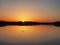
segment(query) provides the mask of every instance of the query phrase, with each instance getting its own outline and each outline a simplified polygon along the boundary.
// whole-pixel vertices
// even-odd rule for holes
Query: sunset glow
[[[0,0],[0,45],[60,45],[60,0]]]
[[[58,10],[59,8],[58,7],[59,5],[57,5],[57,2],[56,3],[54,1],[50,3],[49,1],[48,2],[41,1],[39,2],[38,0],[36,3],[34,0],[33,2],[28,1],[28,3],[26,3],[27,1],[24,2],[24,1],[19,1],[19,2],[16,2],[14,1],[14,2],[9,2],[9,1],[7,2],[2,1],[3,5],[2,5],[3,8],[0,11],[1,12],[1,15],[0,15],[0,20],[7,20],[7,21],[37,21],[40,22],[42,21],[45,22],[46,21],[47,22],[57,21],[58,20],[59,21],[60,18],[59,17],[60,17],[59,13],[60,15],[59,10]],[[4,2],[4,3],[3,2]],[[21,2],[22,2],[22,3]],[[49,3],[48,3],[49,2]],[[21,3],[21,4],[20,4]],[[54,4],[53,3],[54,3]],[[10,6],[11,5],[11,6]]]

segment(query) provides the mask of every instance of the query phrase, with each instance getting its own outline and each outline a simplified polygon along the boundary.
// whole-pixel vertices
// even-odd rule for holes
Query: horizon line
[[[59,27],[60,27],[60,21],[52,22],[39,22],[27,21],[22,22],[24,21],[16,21],[18,22],[11,21],[13,22],[5,21],[0,21],[0,27],[8,26],[11,25],[12,27],[12,25],[16,26],[14,25],[21,26],[27,26],[40,25],[53,25]]]

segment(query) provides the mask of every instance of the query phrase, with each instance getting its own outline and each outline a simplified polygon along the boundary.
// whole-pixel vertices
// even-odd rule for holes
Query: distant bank
[[[54,22],[35,22],[29,21],[21,22],[23,21],[14,22],[10,22],[4,21],[0,21],[0,27],[9,26],[10,25],[21,26],[28,26],[39,25],[53,25],[59,27],[60,27],[60,21]]]

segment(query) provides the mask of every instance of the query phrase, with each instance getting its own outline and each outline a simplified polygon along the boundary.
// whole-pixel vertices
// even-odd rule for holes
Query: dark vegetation
[[[29,21],[21,22],[23,21],[15,22],[10,22],[4,21],[0,21],[0,27],[12,25],[23,26],[28,26],[39,25],[52,25],[60,27],[60,21],[54,22],[35,22]]]

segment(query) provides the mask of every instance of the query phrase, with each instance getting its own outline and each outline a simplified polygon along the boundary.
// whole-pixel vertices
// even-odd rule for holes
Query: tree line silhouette
[[[60,27],[60,21],[52,22],[37,22],[27,21],[23,22],[21,21],[15,22],[11,21],[13,22],[4,21],[0,21],[0,27],[12,25],[23,26],[28,26],[39,25],[52,25]]]

